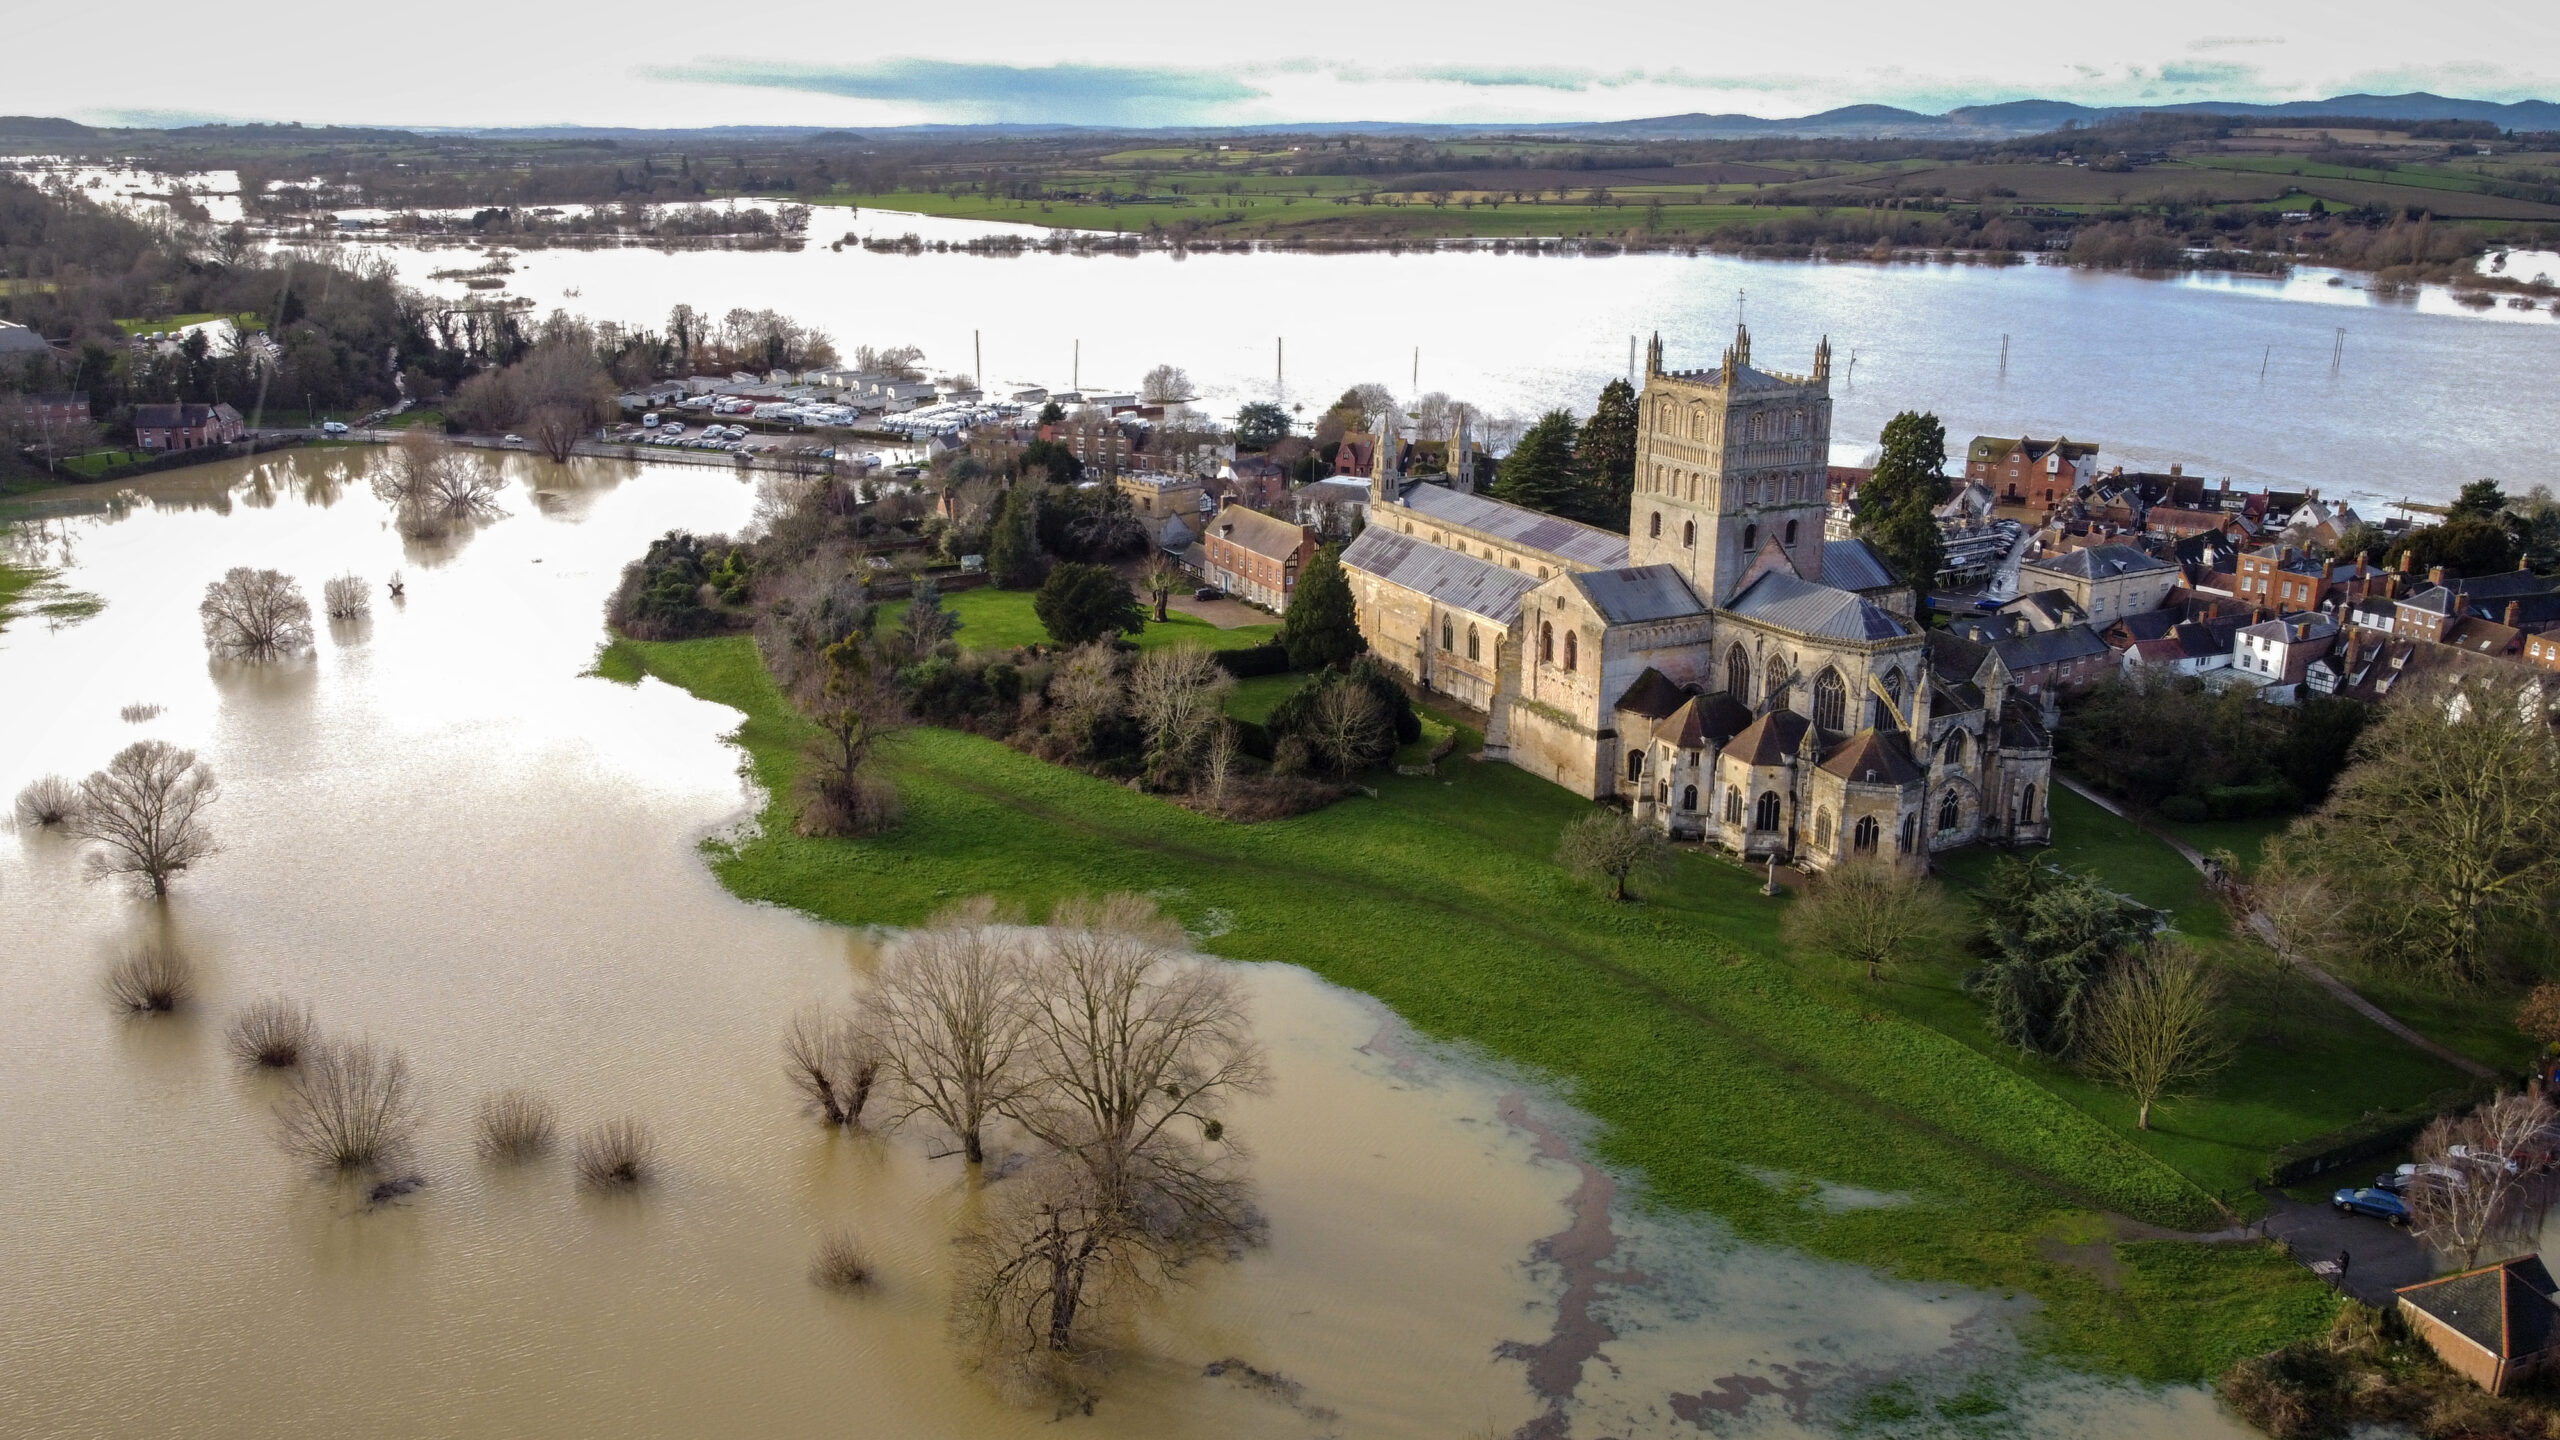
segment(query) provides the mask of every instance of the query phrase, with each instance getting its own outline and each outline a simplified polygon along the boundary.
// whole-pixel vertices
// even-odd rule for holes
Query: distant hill
[[[98,133],[91,128],[70,120],[56,117],[0,116],[0,136],[34,138],[85,138]]]

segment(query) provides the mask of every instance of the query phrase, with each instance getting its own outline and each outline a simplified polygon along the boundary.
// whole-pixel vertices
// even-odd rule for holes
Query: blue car
[[[2365,1214],[2397,1224],[2408,1224],[2409,1213],[2400,1196],[2385,1190],[2370,1188],[2342,1188],[2335,1192],[2333,1203],[2342,1214]]]

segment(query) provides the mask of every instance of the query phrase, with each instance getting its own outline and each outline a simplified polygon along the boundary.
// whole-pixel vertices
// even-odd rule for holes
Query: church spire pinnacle
[[[1647,350],[1645,375],[1649,378],[1663,374],[1662,360],[1663,354],[1661,338],[1657,330],[1652,336]]]
[[[1831,348],[1826,334],[1819,343],[1816,353],[1811,378],[1817,383],[1828,383],[1831,367]]]
[[[1751,339],[1747,324],[1738,323],[1734,352],[1735,357],[1740,365],[1747,367],[1751,364]]]

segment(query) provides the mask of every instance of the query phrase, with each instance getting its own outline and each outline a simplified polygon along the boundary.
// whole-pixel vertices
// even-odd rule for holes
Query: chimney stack
[[[2520,602],[2511,598],[2505,608],[2503,623],[2510,627],[2517,627],[2520,623]]]
[[[2443,585],[2445,578],[2445,568],[2440,565],[2430,566],[2428,573],[2428,580],[2431,585]]]

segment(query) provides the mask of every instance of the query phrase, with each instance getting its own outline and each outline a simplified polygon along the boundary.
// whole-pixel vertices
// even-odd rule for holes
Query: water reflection
[[[1050,1420],[1001,1405],[956,1365],[943,1320],[952,1234],[973,1203],[955,1165],[902,1138],[825,1132],[802,1116],[776,1061],[779,1027],[801,1005],[861,986],[873,953],[864,937],[730,898],[708,876],[694,842],[741,812],[732,714],[651,682],[629,689],[588,677],[601,601],[625,561],[667,528],[736,529],[753,503],[744,481],[695,467],[509,465],[513,513],[425,566],[364,488],[313,501],[310,478],[346,461],[318,453],[272,458],[273,505],[220,509],[248,473],[218,466],[136,485],[131,506],[94,497],[41,532],[110,605],[82,630],[0,632],[0,692],[39,701],[0,707],[0,794],[46,772],[83,774],[141,735],[198,748],[226,787],[207,817],[222,847],[158,907],[80,880],[75,848],[46,832],[0,842],[0,1093],[13,1162],[0,1170],[11,1262],[0,1269],[0,1426],[42,1435],[377,1433],[386,1414],[420,1434],[1033,1436]],[[1550,1408],[1497,1344],[1551,1335],[1566,1280],[1537,1247],[1567,1229],[1590,1172],[1503,1116],[1508,1103],[1569,1139],[1580,1121],[1524,1083],[1414,1046],[1375,1005],[1296,970],[1247,972],[1276,1084],[1230,1117],[1252,1146],[1272,1241],[1148,1312],[1089,1432],[1120,1437],[1506,1434]],[[2046,1379],[2016,1351],[2011,1304],[1739,1244],[1714,1224],[1649,1216],[1611,1207],[1612,1268],[1646,1276],[1589,1292],[1611,1334],[1558,1411],[1575,1435],[1828,1430],[1879,1376],[1998,1384],[2020,1429],[2115,1435],[2210,1433],[2221,1424],[2204,1398]],[[382,1204],[311,1180],[271,1140],[279,1082],[233,1065],[218,1042],[235,1007],[273,993],[310,1001],[325,1032],[398,1046],[428,1097],[417,1194]],[[283,568],[314,594],[329,575],[407,573],[407,604],[377,604],[363,636],[278,668],[207,665],[194,613],[205,583],[233,564]],[[581,1194],[564,1158],[493,1171],[472,1155],[473,1102],[522,1085],[558,1105],[563,1133],[628,1113],[659,1134],[660,1174],[637,1196]],[[109,1012],[97,970],[151,936],[183,948],[199,981],[195,1008],[138,1025]],[[884,1278],[859,1297],[820,1291],[805,1276],[818,1237],[841,1226],[858,1233]]]

